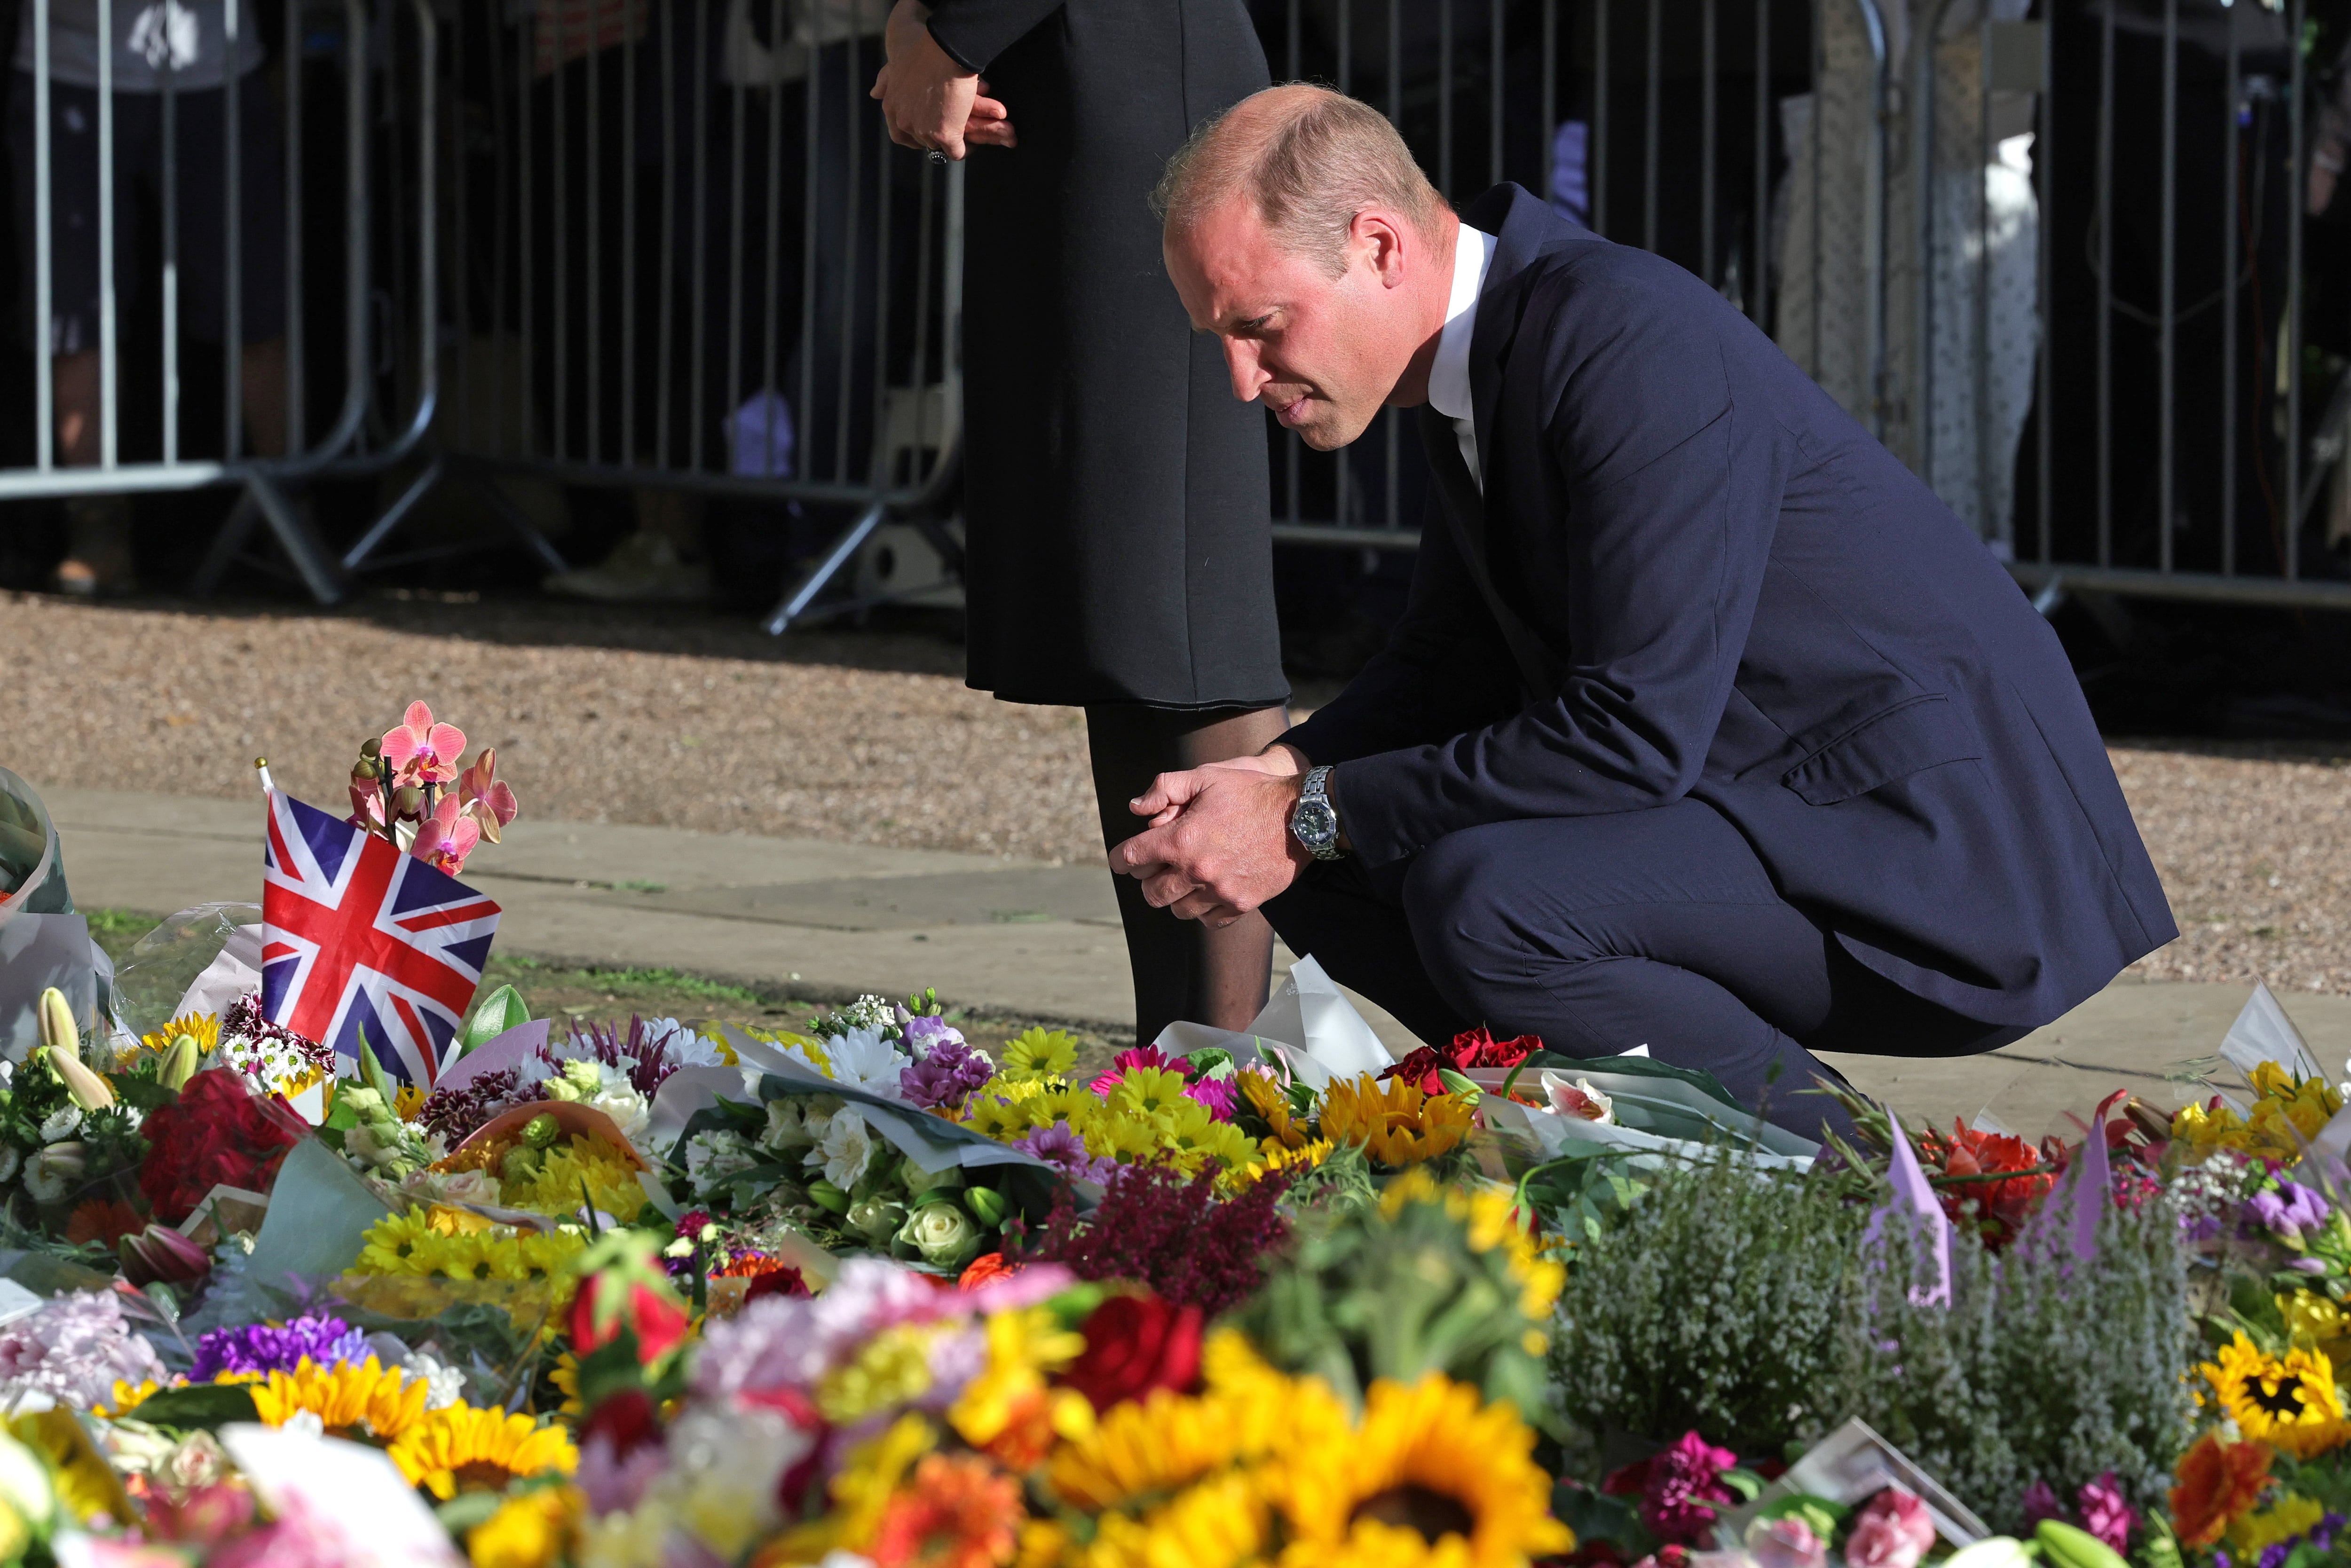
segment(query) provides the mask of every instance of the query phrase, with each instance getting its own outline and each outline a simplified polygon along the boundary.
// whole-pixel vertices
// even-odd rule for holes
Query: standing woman
[[[1284,732],[1287,698],[1272,599],[1266,431],[1258,407],[1236,401],[1216,339],[1193,332],[1163,267],[1159,225],[1147,202],[1166,162],[1200,121],[1269,84],[1268,67],[1242,0],[897,0],[887,27],[887,62],[874,85],[895,141],[959,159],[977,147],[968,173],[964,363],[969,684],[1010,702],[1083,706],[1105,847],[1139,831],[1128,804],[1159,774],[1255,752]],[[1114,877],[1134,978],[1139,1040],[1177,1019],[1244,1028],[1265,1000],[1272,932],[1259,914],[1216,931],[1149,907],[1134,878]]]

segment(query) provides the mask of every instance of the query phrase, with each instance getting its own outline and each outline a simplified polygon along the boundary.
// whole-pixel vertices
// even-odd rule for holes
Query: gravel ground
[[[267,754],[281,783],[320,803],[338,802],[359,739],[393,725],[409,699],[422,695],[475,743],[491,742],[529,814],[925,847],[1076,862],[1100,854],[1077,711],[1003,705],[961,685],[961,650],[935,630],[799,634],[772,641],[747,624],[695,616],[440,599],[379,599],[338,613],[140,603],[94,608],[17,594],[0,597],[0,763],[55,783],[213,795],[250,790],[252,757]],[[2351,993],[2351,753],[2300,747],[2132,740],[2114,743],[2113,758],[2184,930],[2182,939],[2136,967],[2147,977],[2269,982],[2274,988]]]

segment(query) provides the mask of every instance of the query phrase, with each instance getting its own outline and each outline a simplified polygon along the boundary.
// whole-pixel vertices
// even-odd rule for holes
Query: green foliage
[[[2186,1371],[2197,1357],[2177,1219],[2168,1204],[2147,1203],[2135,1211],[2109,1211],[2100,1219],[2096,1259],[2082,1264],[2061,1235],[2030,1235],[1996,1255],[1968,1237],[1955,1237],[1951,1249],[1951,1306],[1913,1303],[1901,1264],[1869,1278],[1838,1328],[1835,1361],[1846,1407],[1939,1477],[2000,1531],[2022,1530],[2022,1494],[2034,1480],[2046,1480],[2064,1497],[2108,1470],[2142,1511],[2162,1507],[2173,1463],[2191,1435],[2193,1403]],[[1914,1239],[1907,1274],[1924,1282],[1934,1266]]]
[[[1563,1297],[1552,1372],[1570,1416],[1588,1427],[1665,1442],[1691,1427],[1748,1457],[1772,1458],[1857,1416],[1949,1486],[1997,1531],[2021,1529],[2023,1490],[2043,1479],[2064,1496],[2108,1470],[2139,1508],[2159,1508],[2171,1465],[2190,1435],[2191,1396],[2183,1373],[2196,1358],[2176,1216],[2161,1202],[2102,1218],[2095,1260],[2081,1265],[2061,1238],[2028,1238],[1996,1254],[1965,1232],[1952,1236],[1950,1304],[1924,1299],[1940,1277],[1923,1236],[1901,1230],[1864,1252],[1868,1205],[1850,1200],[1851,1177],[1760,1174],[1723,1160],[1648,1173],[1649,1189],[1579,1249]]]
[[[1526,1283],[1508,1245],[1473,1246],[1468,1198],[1457,1190],[1433,1197],[1425,1183],[1407,1199],[1393,1186],[1382,1202],[1300,1215],[1293,1256],[1269,1270],[1264,1289],[1238,1312],[1236,1321],[1273,1364],[1287,1371],[1320,1375],[1353,1405],[1375,1378],[1411,1383],[1434,1371],[1481,1388],[1488,1398],[1513,1401],[1532,1424],[1550,1432],[1561,1429],[1556,1407],[1545,1385],[1541,1321],[1523,1312]]]
[[[1833,1342],[1865,1214],[1813,1191],[1808,1177],[1751,1170],[1725,1155],[1698,1166],[1648,1173],[1649,1187],[1615,1225],[1583,1239],[1569,1272],[1552,1361],[1570,1416],[1594,1431],[1614,1428],[1663,1441],[1693,1428],[1749,1456],[1775,1457],[1790,1441],[1827,1430],[1841,1414],[1820,1404],[1832,1388]]]

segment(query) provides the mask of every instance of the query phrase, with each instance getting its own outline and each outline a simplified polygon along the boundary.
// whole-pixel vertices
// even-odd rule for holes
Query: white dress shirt
[[[1496,237],[1464,224],[1459,225],[1447,316],[1428,379],[1428,401],[1437,413],[1451,420],[1470,477],[1483,490],[1474,423],[1474,411],[1468,361],[1479,298],[1498,243]]]

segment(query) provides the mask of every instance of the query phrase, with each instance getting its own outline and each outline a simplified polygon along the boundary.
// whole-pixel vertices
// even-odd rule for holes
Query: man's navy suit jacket
[[[1340,763],[1333,791],[1349,841],[1373,870],[1395,866],[1450,832],[1493,822],[1636,810],[1694,797],[1716,808],[1745,834],[1782,891],[1865,964],[1913,993],[1988,1023],[2033,1026],[2056,1017],[2178,932],[2083,696],[2055,636],[1978,538],[1753,325],[1685,269],[1570,225],[1522,188],[1505,184],[1473,204],[1464,220],[1499,237],[1476,316],[1469,361],[1483,495],[1482,547],[1495,594],[1532,632],[1555,676],[1534,694],[1476,580],[1478,507],[1431,496],[1407,612],[1385,647],[1341,695],[1287,737],[1314,763]]]

